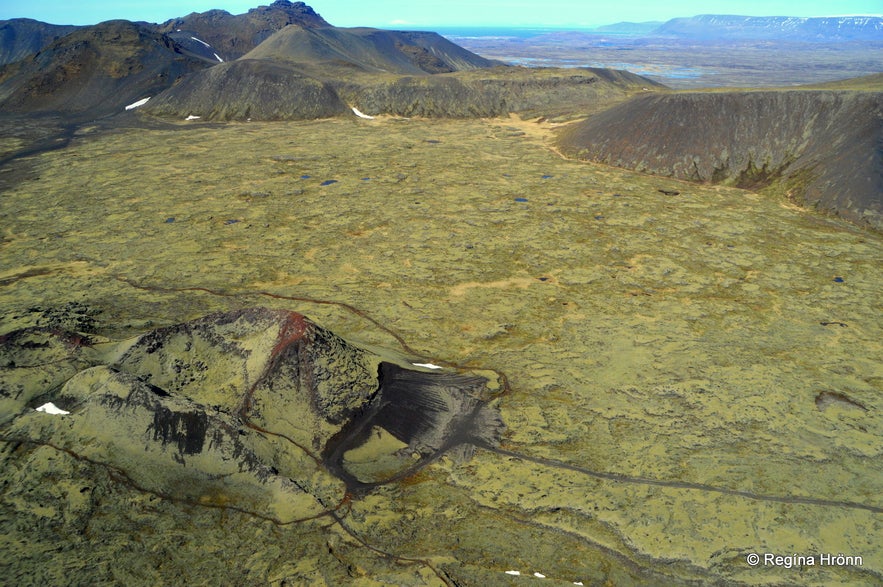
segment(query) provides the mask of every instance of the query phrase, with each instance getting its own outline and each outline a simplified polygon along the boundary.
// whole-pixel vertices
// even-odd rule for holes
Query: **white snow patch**
[[[412,365],[429,369],[443,369],[443,367],[430,363],[412,363]]]
[[[184,119],[188,121],[200,119],[202,117],[193,115],[187,115],[189,116]]]
[[[373,120],[375,117],[368,115],[367,115],[363,113],[355,107],[352,107],[352,110],[356,116],[365,119]]]
[[[44,412],[48,414],[55,415],[66,415],[71,413],[61,409],[56,406],[51,401],[37,408],[36,407],[36,411],[40,412]]]
[[[506,574],[514,576],[520,576],[521,574],[519,571],[515,570],[510,570],[505,572]]]
[[[131,104],[126,106],[124,110],[131,110],[139,107],[147,103],[150,99],[150,97],[146,97]]]
[[[196,41],[202,44],[206,47],[208,48],[212,47],[209,44],[202,40],[193,36],[191,36],[191,39]]]
[[[222,63],[225,61],[216,53],[214,53],[214,57],[220,62]]]

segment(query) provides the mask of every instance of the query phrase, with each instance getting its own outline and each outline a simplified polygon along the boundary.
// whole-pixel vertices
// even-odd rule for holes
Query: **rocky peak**
[[[276,0],[268,6],[261,6],[248,10],[249,14],[255,16],[275,16],[280,12],[285,14],[288,18],[287,24],[296,24],[306,27],[315,27],[332,26],[326,21],[308,5],[303,2],[291,2],[288,0]]]
[[[240,57],[258,45],[276,32],[290,25],[295,24],[306,29],[312,29],[332,27],[309,6],[302,2],[290,2],[286,0],[276,0],[271,4],[250,9],[247,13],[234,15],[222,10],[211,10],[207,12],[190,14],[186,16],[168,21],[158,26],[158,30],[168,35],[185,46],[195,44],[191,49],[200,51],[199,44],[208,44],[206,57],[231,61]]]

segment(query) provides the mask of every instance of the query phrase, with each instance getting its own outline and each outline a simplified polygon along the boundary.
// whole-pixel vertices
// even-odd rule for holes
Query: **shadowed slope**
[[[249,59],[267,59],[287,61],[315,66],[336,66],[345,65],[358,70],[408,74],[443,73],[466,69],[473,69],[493,66],[497,63],[478,56],[434,33],[426,32],[403,32],[366,28],[339,28],[335,27],[313,28],[291,25],[275,34],[245,56]]]
[[[24,18],[0,21],[0,65],[17,61],[25,58],[35,53],[48,44],[74,31],[77,27],[70,25],[55,25]]]
[[[722,183],[755,190],[762,189],[784,194],[801,204],[837,214],[860,224],[883,229],[883,157],[880,147],[883,136],[883,93],[819,91],[770,91],[760,92],[692,93],[643,96],[624,103],[565,130],[560,136],[561,151],[573,156],[658,175],[700,182]]]
[[[119,111],[132,102],[159,92],[185,74],[205,67],[205,62],[193,56],[186,55],[172,40],[145,27],[126,21],[109,21],[94,26],[84,27],[54,42],[29,59],[5,66],[0,71],[0,106],[8,112],[35,112],[54,111],[91,116],[99,116]]]
[[[188,77],[151,100],[144,109],[154,115],[184,117],[193,114],[209,119],[232,120],[258,119],[262,120],[323,118],[343,114],[350,111],[325,83],[304,75],[292,64],[263,60],[243,59],[218,65]]]

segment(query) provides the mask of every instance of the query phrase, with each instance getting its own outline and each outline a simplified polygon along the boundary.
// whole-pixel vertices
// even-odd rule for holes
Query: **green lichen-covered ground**
[[[351,341],[397,349],[395,334],[431,362],[505,372],[512,391],[497,401],[508,428],[501,450],[479,449],[469,462],[445,457],[404,482],[383,486],[330,517],[284,525],[226,507],[222,498],[199,503],[143,490],[104,464],[45,446],[0,442],[0,574],[16,584],[187,584],[530,585],[545,575],[542,584],[756,584],[871,585],[883,582],[883,276],[883,236],[751,192],[690,184],[562,159],[546,147],[548,127],[515,119],[440,121],[384,119],[182,126],[80,133],[70,146],[14,162],[23,180],[9,184],[0,198],[0,334],[29,325],[74,301],[93,312],[92,341],[118,340],[215,311],[258,305],[297,310]],[[749,553],[814,556],[813,566],[748,565]],[[861,566],[820,565],[822,553],[861,557]],[[370,469],[370,447],[390,444],[380,438],[351,457]]]

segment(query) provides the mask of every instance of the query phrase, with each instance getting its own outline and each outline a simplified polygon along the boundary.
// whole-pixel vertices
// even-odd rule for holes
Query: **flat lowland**
[[[501,448],[478,448],[469,461],[445,456],[411,477],[350,500],[332,516],[285,524],[226,503],[222,494],[195,501],[144,490],[98,459],[84,460],[61,448],[4,442],[0,510],[3,573],[20,584],[138,583],[320,585],[518,585],[540,573],[552,584],[778,584],[873,585],[883,581],[883,299],[883,236],[746,190],[686,183],[558,157],[549,125],[515,119],[437,121],[382,117],[277,123],[184,124],[77,133],[68,146],[11,162],[18,172],[0,199],[0,324],[4,332],[28,326],[54,308],[80,308],[92,322],[89,344],[115,341],[214,312],[256,306],[296,310],[347,339],[399,351],[403,340],[425,363],[501,371],[511,390],[495,401],[507,427]],[[764,564],[764,554],[813,558],[802,566]],[[364,465],[387,439],[367,443],[357,456]],[[823,564],[828,554],[851,556],[850,565]],[[758,567],[745,562],[752,552],[762,556]]]
[[[625,69],[677,89],[700,89],[708,87],[780,87],[827,82],[879,73],[883,67],[883,45],[878,41],[789,41],[769,39],[758,40],[746,39],[739,40],[713,39],[696,40],[658,37],[637,37],[575,32],[557,32],[525,39],[503,36],[449,36],[452,40],[465,48],[487,57],[514,64],[556,67],[606,67]]]

